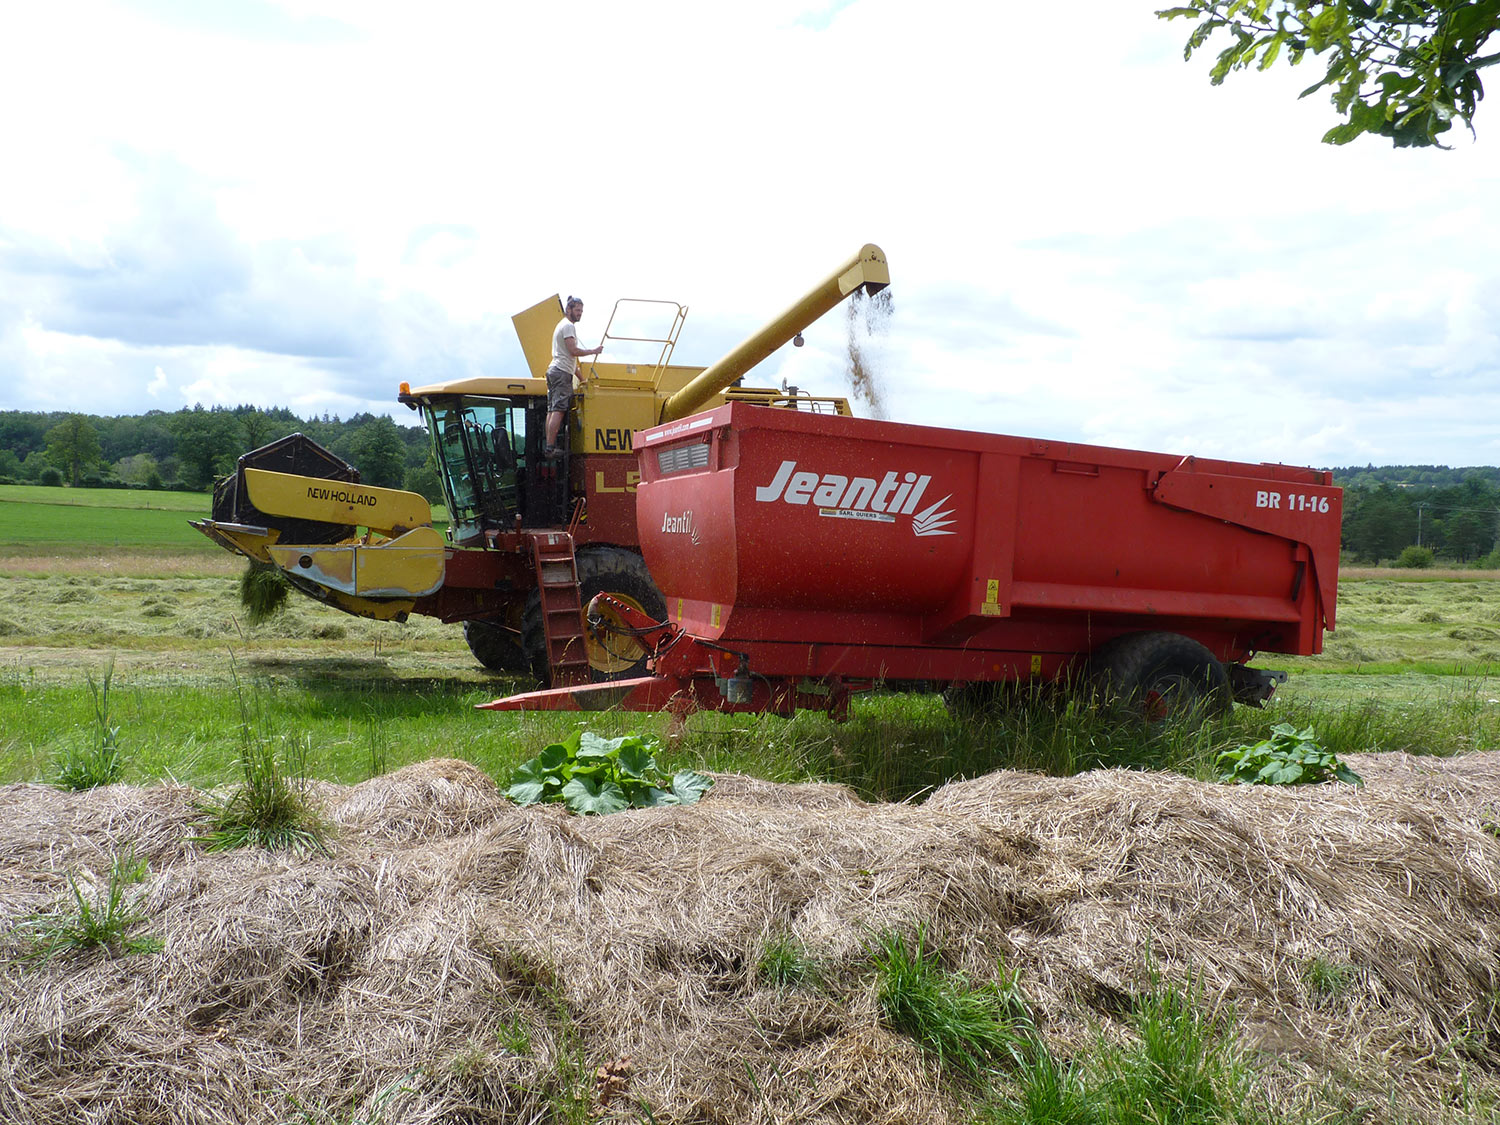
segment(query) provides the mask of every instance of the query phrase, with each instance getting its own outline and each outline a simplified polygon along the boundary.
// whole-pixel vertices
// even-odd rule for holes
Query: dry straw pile
[[[163,952],[115,959],[100,951],[5,967],[0,1013],[0,1120],[11,1122],[272,1122],[324,1110],[340,1119],[412,1122],[544,1121],[565,1086],[589,1092],[595,1079],[620,1094],[605,1116],[630,1121],[643,1099],[659,1122],[937,1122],[965,1120],[962,1087],[878,1018],[867,950],[875,931],[924,925],[953,969],[995,980],[997,957],[1018,973],[1048,1044],[1068,1056],[1122,1033],[1121,1016],[1155,967],[1168,980],[1198,979],[1209,1004],[1232,1003],[1273,1098],[1289,1106],[1312,1093],[1374,1105],[1377,1117],[1441,1119],[1459,1087],[1499,1094],[1500,847],[1490,820],[1497,782],[1483,756],[1443,761],[1378,756],[1355,762],[1368,787],[1290,791],[1205,785],[1173,776],[1104,772],[1063,780],[1007,772],[947,786],[919,807],[866,805],[835,786],[783,786],[726,776],[699,806],[588,818],[507,804],[489,778],[460,761],[431,761],[353,787],[316,787],[337,833],[331,857],[205,852],[194,842],[196,793],[185,789],[116,787],[75,795],[27,784],[0,789],[0,930],[66,896],[68,872],[102,873],[126,844],[151,864],[141,903]],[[822,989],[775,987],[755,970],[768,938],[792,937],[824,965]],[[1319,989],[1315,965],[1337,968],[1343,987]]]

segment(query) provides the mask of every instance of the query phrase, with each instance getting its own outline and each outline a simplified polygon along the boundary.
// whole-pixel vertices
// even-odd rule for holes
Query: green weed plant
[[[523,806],[544,802],[561,803],[574,813],[602,815],[630,809],[695,804],[713,784],[712,779],[693,770],[679,770],[669,778],[658,767],[655,755],[661,744],[634,734],[607,739],[580,728],[546,747],[538,756],[524,763],[514,771],[506,796]]]
[[[140,894],[133,889],[144,881],[149,872],[147,862],[136,859],[132,846],[113,856],[108,876],[100,889],[86,889],[74,872],[67,876],[69,895],[59,907],[24,918],[12,931],[11,938],[19,949],[16,960],[33,964],[48,962],[54,957],[100,949],[115,957],[159,952],[164,946],[159,937],[130,933],[148,917],[140,905]]]
[[[1291,723],[1281,723],[1274,726],[1270,737],[1255,743],[1224,751],[1218,758],[1221,781],[1251,784],[1289,785],[1314,784],[1335,780],[1358,786],[1363,784],[1361,777],[1338,759],[1336,755],[1318,743],[1315,730],[1309,726],[1299,731]]]

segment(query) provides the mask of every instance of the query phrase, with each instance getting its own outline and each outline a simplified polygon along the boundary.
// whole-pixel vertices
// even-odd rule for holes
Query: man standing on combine
[[[554,331],[552,360],[546,374],[548,389],[548,411],[545,428],[544,455],[549,458],[561,457],[563,451],[557,445],[559,431],[572,399],[574,377],[578,370],[578,358],[602,354],[603,344],[591,349],[583,349],[578,342],[576,326],[583,313],[583,301],[570,295],[565,305],[565,315]]]

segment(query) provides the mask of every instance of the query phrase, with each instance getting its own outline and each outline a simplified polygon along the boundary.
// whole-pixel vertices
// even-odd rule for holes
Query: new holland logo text
[[[756,501],[767,503],[779,501],[795,505],[817,504],[821,516],[887,523],[894,522],[897,515],[912,516],[912,532],[918,536],[949,535],[951,510],[939,510],[951,497],[951,493],[921,511],[917,508],[932,477],[909,472],[886,471],[882,479],[802,472],[797,472],[797,461],[782,461],[771,483],[756,489]]]
[[[377,499],[374,495],[351,492],[345,489],[313,486],[307,486],[307,498],[329,500],[355,505],[371,506],[377,504]]]
[[[693,544],[697,545],[700,541],[700,533],[694,522],[692,510],[685,510],[680,515],[664,514],[663,523],[661,529],[662,533],[677,534],[685,534],[689,536]]]

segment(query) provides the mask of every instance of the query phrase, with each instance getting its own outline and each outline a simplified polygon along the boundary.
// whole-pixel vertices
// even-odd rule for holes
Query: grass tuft
[[[1344,996],[1356,980],[1358,972],[1355,966],[1318,956],[1308,961],[1303,971],[1303,978],[1314,997],[1324,1000],[1336,1000]]]
[[[1011,1098],[992,1107],[981,1119],[984,1125],[1108,1125],[1107,1110],[1088,1071],[1079,1062],[1058,1060],[1051,1052],[1044,1049],[1019,1069],[1017,1091]]]
[[[130,889],[143,882],[149,872],[147,863],[135,859],[133,848],[128,847],[113,858],[108,877],[102,887],[86,889],[75,873],[68,874],[69,899],[52,910],[38,913],[20,921],[9,936],[20,947],[15,959],[27,963],[44,963],[59,955],[103,949],[114,957],[158,952],[164,947],[160,938],[147,935],[130,935],[129,931],[147,918],[139,906],[139,895]]]
[[[243,781],[225,798],[202,806],[212,826],[195,841],[204,843],[210,852],[256,846],[273,851],[330,854],[327,828],[307,799],[305,765],[308,743],[306,736],[287,735],[280,739],[282,754],[279,758],[276,738],[256,738],[245,746],[240,761]]]
[[[1194,984],[1181,988],[1156,980],[1150,992],[1138,999],[1130,1020],[1136,1039],[1123,1047],[1100,1041],[1096,1050],[1083,1060],[1061,1061],[1042,1046],[1018,1065],[1012,1096],[988,1106],[979,1119],[986,1125],[1248,1125],[1275,1119],[1254,1095],[1251,1069],[1240,1052],[1232,1016],[1220,1017],[1205,1010],[1200,990]]]
[[[1250,1073],[1237,1054],[1231,1020],[1221,1019],[1203,1010],[1201,994],[1195,985],[1183,989],[1158,981],[1153,989],[1137,1002],[1132,1021],[1141,1041],[1137,1047],[1106,1056],[1106,1087],[1111,1121],[1126,1125],[1195,1125],[1200,1122],[1235,1120],[1237,1110],[1248,1098]]]
[[[414,1092],[418,1073],[414,1072],[390,1083],[378,1091],[363,1105],[336,1111],[317,1106],[307,1106],[293,1096],[289,1099],[297,1112],[295,1117],[281,1123],[281,1125],[383,1125],[397,1119],[392,1116],[397,1107],[392,1104],[403,1095]]]
[[[1002,974],[1002,982],[971,983],[964,975],[942,969],[938,952],[929,946],[924,926],[919,926],[911,941],[894,929],[878,933],[872,954],[878,977],[878,1004],[882,1019],[888,1027],[911,1037],[918,1045],[936,1055],[942,1064],[976,1077],[1004,1062],[1020,1066],[1030,1054],[1035,1037],[1034,1024],[1013,977]]]
[[[311,741],[306,734],[276,734],[263,728],[263,708],[247,699],[236,678],[236,687],[240,710],[240,782],[229,795],[201,807],[211,823],[209,829],[194,839],[213,851],[255,847],[276,851],[329,854],[328,828],[307,797],[307,759]]]
[[[787,934],[776,934],[767,938],[757,959],[755,973],[757,979],[777,988],[817,988],[822,982],[822,973],[818,963],[799,941]]]
[[[96,681],[91,670],[85,673],[94,711],[94,737],[84,746],[70,745],[64,751],[59,761],[55,783],[60,788],[79,791],[111,784],[120,779],[124,764],[119,744],[119,727],[110,724],[110,688],[115,665],[112,658],[106,665],[100,681]]]

